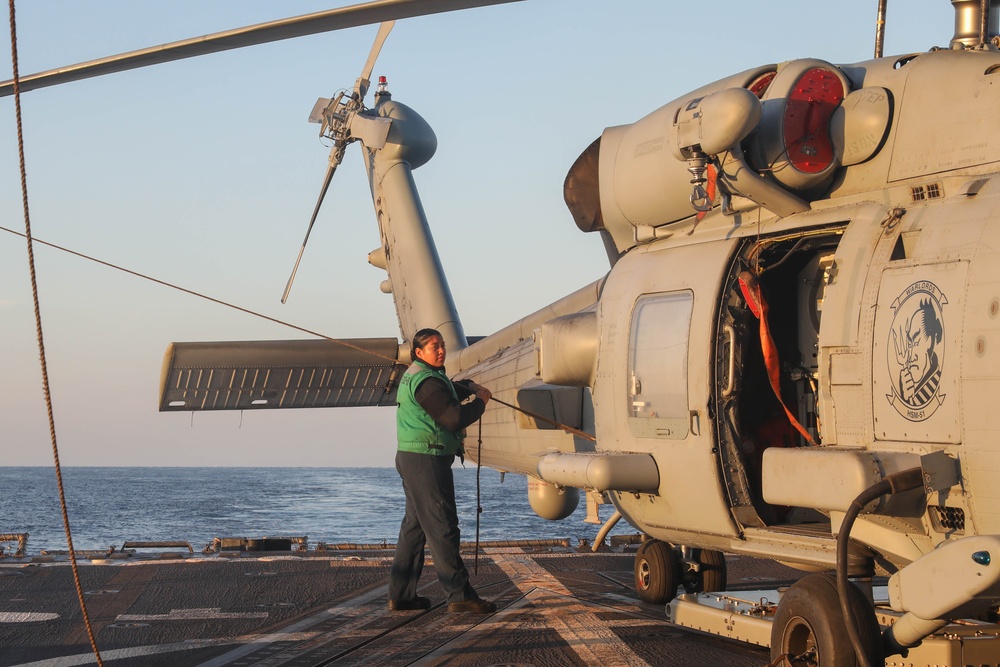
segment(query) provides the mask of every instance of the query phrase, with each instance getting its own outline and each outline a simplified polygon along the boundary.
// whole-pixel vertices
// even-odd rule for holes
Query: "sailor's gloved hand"
[[[476,397],[483,401],[484,404],[488,404],[492,394],[486,387],[478,386],[475,391]]]

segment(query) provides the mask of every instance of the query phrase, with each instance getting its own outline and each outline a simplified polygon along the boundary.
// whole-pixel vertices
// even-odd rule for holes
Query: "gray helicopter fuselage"
[[[882,504],[855,529],[890,570],[904,566],[948,540],[967,535],[1000,533],[1000,502],[994,476],[1000,465],[991,409],[1000,379],[996,346],[1000,297],[995,249],[1000,247],[997,102],[1000,53],[985,51],[941,51],[837,67],[855,111],[831,122],[837,162],[820,180],[791,187],[774,178],[766,184],[804,202],[803,210],[779,216],[730,184],[731,210],[716,206],[699,221],[690,207],[687,165],[670,154],[670,121],[693,100],[755,80],[764,72],[792,68],[812,70],[821,60],[756,68],[680,98],[633,125],[604,132],[619,144],[600,148],[601,205],[605,227],[622,253],[605,280],[476,343],[458,356],[459,373],[492,387],[497,395],[594,434],[593,442],[496,405],[484,417],[482,463],[536,477],[560,487],[579,486],[606,493],[627,521],[649,535],[669,542],[770,556],[808,566],[831,566],[830,536],[851,500],[863,487],[939,452],[948,457],[939,485]],[[740,266],[762,268],[781,366],[783,397],[814,438],[812,443],[776,423],[782,419],[763,365],[756,319],[741,301],[736,279]],[[785,93],[762,94],[762,124],[741,143],[759,171],[791,171],[780,151],[768,153],[767,117]],[[555,335],[542,327],[567,316],[591,321],[575,338]],[[546,363],[576,364],[586,370],[562,380],[546,379]],[[606,466],[615,486],[602,489],[588,484],[587,466]],[[656,488],[626,466],[640,461],[656,467]],[[539,462],[556,452],[566,463],[557,468]]]
[[[569,170],[563,192],[578,229],[597,234],[612,260],[606,276],[484,338],[466,339],[411,173],[432,156],[437,140],[417,113],[381,94],[372,110],[363,108],[363,85],[349,102],[320,100],[336,149],[359,140],[365,152],[382,245],[368,259],[389,274],[381,287],[394,298],[402,338],[233,345],[173,344],[165,357],[160,409],[179,410],[390,405],[416,329],[439,327],[450,349],[448,371],[491,388],[494,396],[480,422],[482,442],[467,442],[467,455],[485,466],[529,476],[528,498],[538,515],[554,520],[572,515],[584,493],[593,519],[604,502],[615,507],[601,535],[622,517],[648,537],[636,557],[637,589],[645,601],[668,602],[679,586],[726,585],[700,568],[724,567],[720,551],[771,558],[809,570],[838,569],[839,580],[889,573],[889,605],[898,614],[885,645],[901,654],[953,619],[982,614],[1000,600],[1000,467],[993,410],[1000,387],[1000,50],[986,33],[946,49],[839,66],[812,58],[751,68],[682,96],[629,125],[607,128]],[[793,602],[780,607],[771,651],[803,651]],[[839,627],[826,580],[813,580],[800,589],[825,614],[816,627]],[[982,16],[980,3],[956,3],[958,17]],[[992,2],[990,35],[996,34],[998,3]]]

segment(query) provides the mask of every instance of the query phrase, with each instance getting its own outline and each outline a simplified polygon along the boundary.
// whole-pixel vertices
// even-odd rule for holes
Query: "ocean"
[[[63,467],[62,474],[75,550],[105,550],[112,546],[120,549],[125,541],[187,541],[197,552],[218,537],[307,537],[311,549],[318,543],[395,543],[404,507],[404,497],[398,476],[394,468],[71,467]],[[534,514],[528,503],[526,478],[508,473],[501,484],[499,472],[484,468],[480,471],[480,540],[569,538],[575,547],[579,539],[594,540],[600,526],[585,523],[586,505],[583,497],[575,514],[560,522],[547,521]],[[28,533],[28,554],[67,548],[53,467],[0,467],[0,533]],[[476,539],[476,469],[474,465],[454,468],[462,540]],[[610,534],[628,534],[636,532],[622,520]],[[610,516],[614,509],[609,504],[601,507],[602,522]],[[9,553],[17,543],[5,543]]]

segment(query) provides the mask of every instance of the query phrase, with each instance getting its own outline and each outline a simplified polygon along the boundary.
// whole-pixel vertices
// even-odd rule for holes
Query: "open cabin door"
[[[829,523],[827,518],[813,511],[769,504],[763,500],[762,458],[767,449],[819,445],[822,441],[818,405],[820,331],[826,287],[837,273],[837,249],[843,236],[844,224],[823,228],[744,239],[734,255],[721,293],[715,355],[715,410],[722,470],[735,520],[744,528],[806,523]],[[748,282],[757,284],[755,290],[747,288]],[[777,378],[777,392],[771,377]]]

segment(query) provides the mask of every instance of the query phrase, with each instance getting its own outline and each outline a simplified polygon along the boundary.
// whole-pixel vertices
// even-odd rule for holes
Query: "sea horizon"
[[[396,469],[378,466],[322,467],[272,466],[60,466],[75,550],[104,550],[121,547],[126,541],[184,541],[199,550],[219,538],[307,537],[310,547],[318,544],[395,542],[406,502]],[[587,505],[582,495],[576,511],[566,520],[552,522],[536,516],[528,502],[526,477],[512,474],[502,476],[491,468],[453,467],[462,540],[474,539],[478,514],[480,540],[549,539],[593,540],[600,526],[583,522]],[[0,466],[0,534],[28,533],[28,552],[67,549],[54,466]],[[621,521],[611,534],[635,531]],[[602,521],[611,515],[614,508],[603,506]]]

